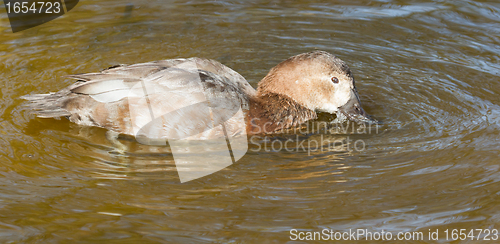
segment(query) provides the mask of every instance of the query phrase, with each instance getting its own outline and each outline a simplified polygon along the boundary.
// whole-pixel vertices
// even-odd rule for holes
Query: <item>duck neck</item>
[[[261,94],[260,91],[256,96],[250,99],[249,120],[247,124],[247,129],[250,135],[251,134],[272,133],[284,129],[295,127],[311,119],[317,118],[317,114],[312,110],[305,107],[287,96],[274,93],[265,93]]]

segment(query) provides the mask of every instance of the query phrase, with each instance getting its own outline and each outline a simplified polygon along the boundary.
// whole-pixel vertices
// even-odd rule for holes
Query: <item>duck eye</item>
[[[331,81],[336,84],[340,82],[339,81],[337,77],[333,77],[332,76]]]

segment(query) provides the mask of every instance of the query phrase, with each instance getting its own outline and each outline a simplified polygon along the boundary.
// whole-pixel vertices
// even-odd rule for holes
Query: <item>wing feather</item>
[[[216,61],[198,58],[164,60],[139,64],[114,66],[97,73],[80,74],[67,76],[78,81],[74,84],[56,93],[46,94],[37,94],[21,97],[31,102],[27,105],[40,117],[54,117],[67,116],[73,122],[86,125],[98,126],[126,134],[134,135],[145,125],[156,119],[161,119],[164,123],[150,128],[156,128],[157,136],[170,136],[175,128],[174,117],[164,118],[166,114],[182,116],[176,120],[183,120],[183,131],[189,130],[189,125],[193,127],[198,126],[212,128],[214,123],[227,120],[241,108],[247,110],[249,97],[253,96],[256,92],[240,74]],[[211,109],[210,119],[196,119],[205,112],[208,105]],[[183,107],[191,106],[189,110],[182,112]],[[213,114],[224,114],[216,119]],[[180,112],[171,113],[176,110]]]

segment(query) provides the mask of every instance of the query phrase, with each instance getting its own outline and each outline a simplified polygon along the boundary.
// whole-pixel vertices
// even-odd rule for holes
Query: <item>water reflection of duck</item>
[[[26,105],[42,118],[67,117],[70,121],[83,125],[100,127],[123,134],[135,135],[152,120],[161,121],[148,129],[156,136],[160,135],[166,138],[189,136],[196,139],[208,139],[223,135],[228,132],[206,129],[222,122],[232,135],[244,132],[249,134],[266,133],[295,126],[317,117],[316,112],[341,113],[351,120],[359,122],[372,122],[361,106],[350,69],[343,61],[331,54],[323,51],[314,51],[294,56],[280,63],[267,74],[258,85],[257,91],[238,73],[216,61],[201,58],[175,59],[129,65],[114,66],[98,73],[79,74],[68,76],[79,81],[57,93],[28,95],[21,97],[31,102]]]

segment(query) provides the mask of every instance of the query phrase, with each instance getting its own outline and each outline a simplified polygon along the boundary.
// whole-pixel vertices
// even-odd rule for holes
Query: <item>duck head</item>
[[[328,112],[332,114],[341,113],[350,120],[357,122],[366,122],[370,123],[377,122],[368,116],[361,106],[359,97],[351,71],[345,62],[331,54],[323,51],[314,51],[308,53],[300,54],[292,57],[284,61],[271,69],[267,76],[259,83],[258,94],[264,94],[273,93],[286,96],[292,99],[299,104],[314,111]]]

